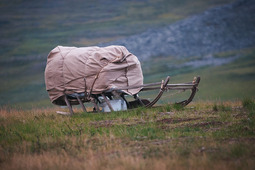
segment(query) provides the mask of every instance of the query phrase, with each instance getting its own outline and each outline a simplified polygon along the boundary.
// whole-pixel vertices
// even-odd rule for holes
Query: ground
[[[251,99],[245,99],[241,101],[213,103],[214,102],[194,102],[184,108],[174,105],[166,105],[155,107],[150,109],[140,108],[123,112],[101,113],[82,113],[80,109],[75,110],[75,115],[71,117],[58,115],[55,113],[56,109],[36,109],[27,111],[5,108],[1,110],[0,119],[1,124],[0,133],[0,167],[4,169],[69,169],[71,168],[80,169],[171,169],[253,169],[255,164],[255,147],[254,143],[255,139],[255,102]]]

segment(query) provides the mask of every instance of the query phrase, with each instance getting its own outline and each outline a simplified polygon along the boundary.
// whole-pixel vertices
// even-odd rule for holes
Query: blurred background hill
[[[17,104],[23,105],[46,106],[50,105],[44,82],[44,71],[48,53],[57,45],[82,47],[95,45],[102,46],[114,44],[119,45],[124,45],[141,60],[146,82],[158,81],[168,75],[173,76],[173,82],[187,81],[195,75],[200,75],[202,79],[198,100],[234,100],[246,97],[254,97],[255,93],[255,11],[255,2],[251,0],[196,0],[192,1],[184,0],[124,0],[116,1],[90,0],[86,1],[78,0],[39,0],[35,1],[29,0],[0,0],[0,82],[0,105]]]

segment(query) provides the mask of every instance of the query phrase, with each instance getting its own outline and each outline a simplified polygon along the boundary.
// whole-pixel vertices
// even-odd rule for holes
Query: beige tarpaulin
[[[92,94],[99,94],[106,90],[113,88],[125,87],[137,85],[138,86],[143,85],[143,76],[140,63],[136,56],[132,54],[123,46],[93,47],[81,47],[83,48],[69,47],[58,46],[49,53],[45,73],[45,77],[46,89],[52,102],[53,102],[65,94],[80,93],[92,91]],[[137,93],[142,89],[140,88],[135,89],[123,90],[125,93],[132,95]]]

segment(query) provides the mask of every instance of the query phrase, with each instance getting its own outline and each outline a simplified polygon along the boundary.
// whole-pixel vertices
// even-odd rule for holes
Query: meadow
[[[75,109],[75,116],[63,116],[55,114],[56,110],[52,108],[38,109],[34,109],[26,111],[9,108],[1,108],[0,113],[0,165],[1,169],[253,169],[255,165],[255,157],[254,153],[255,149],[255,101],[251,99],[244,99],[240,101],[230,102],[196,102],[184,108],[174,105],[163,105],[149,109],[141,108],[127,111],[107,113],[84,113],[79,109]]]

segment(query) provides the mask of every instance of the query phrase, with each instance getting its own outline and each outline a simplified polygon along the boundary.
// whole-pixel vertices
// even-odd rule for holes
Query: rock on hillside
[[[255,0],[239,0],[234,3],[210,9],[198,15],[190,17],[160,29],[151,29],[141,34],[132,36],[127,38],[105,44],[104,45],[118,44],[126,46],[130,51],[136,55],[142,60],[155,56],[170,56],[168,55],[179,57],[202,56],[219,52],[250,47],[255,45]]]

